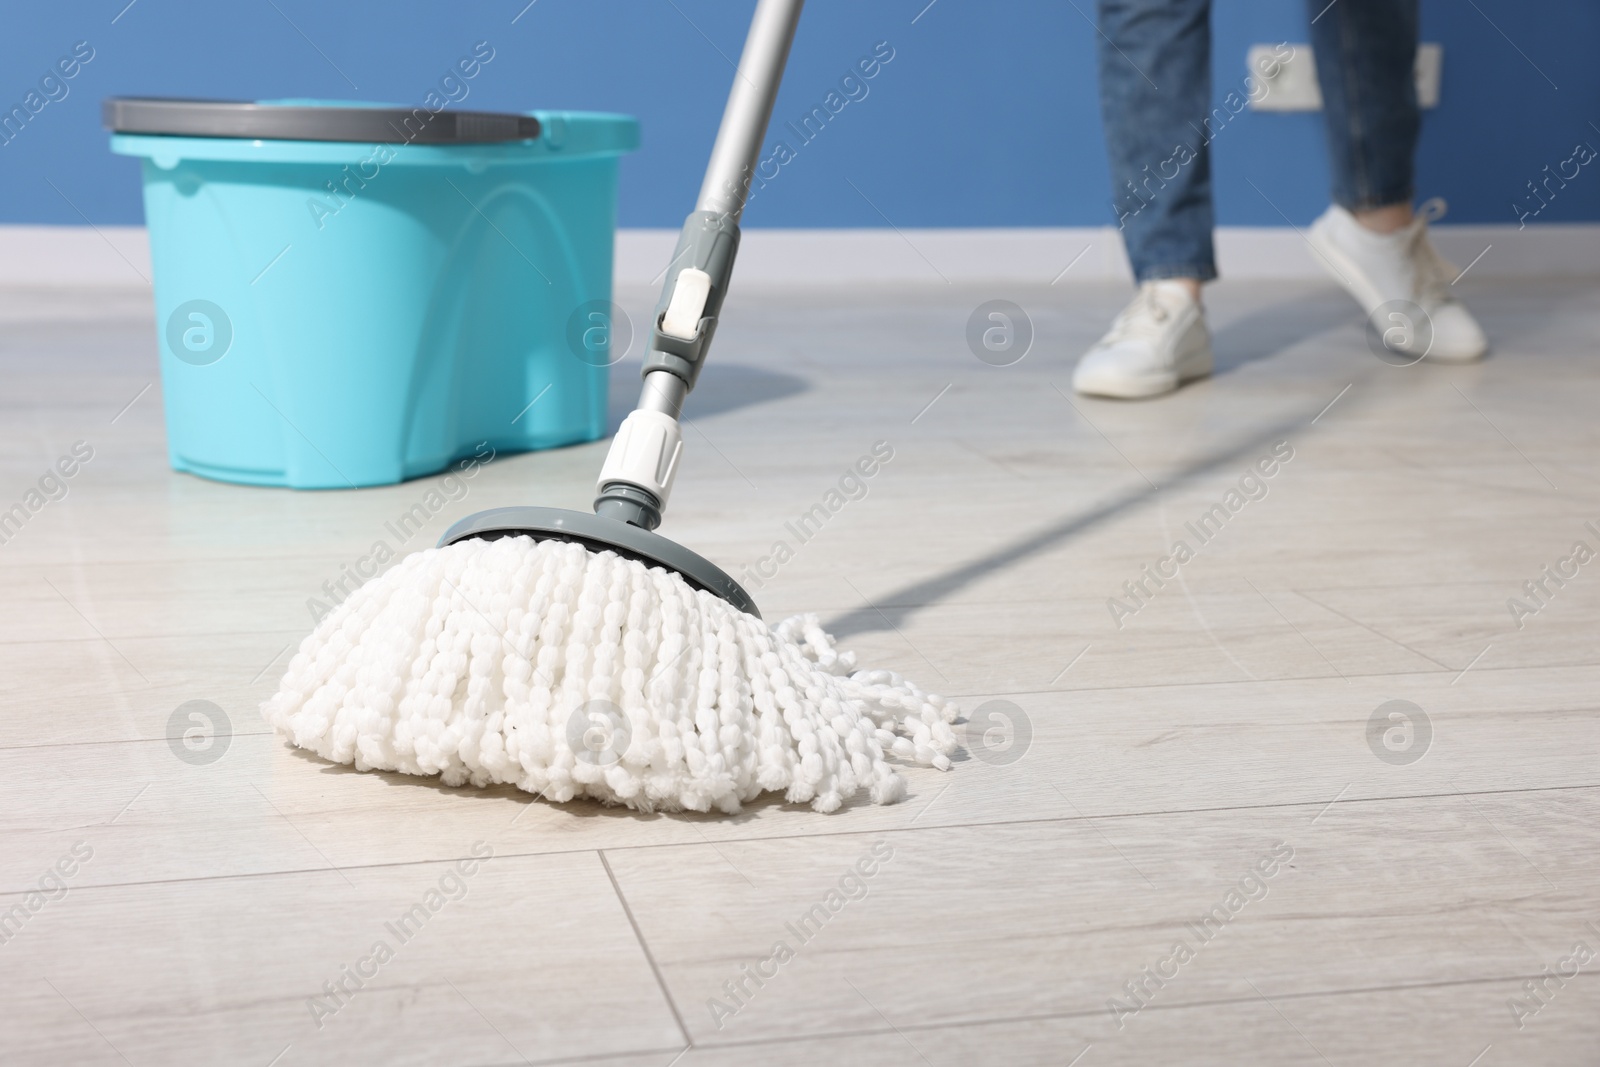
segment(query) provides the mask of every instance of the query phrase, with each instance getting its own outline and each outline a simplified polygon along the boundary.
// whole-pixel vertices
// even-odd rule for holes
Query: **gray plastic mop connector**
[[[694,386],[712,338],[731,274],[740,238],[739,224],[727,213],[696,211],[687,216],[668,270],[671,280],[685,268],[696,268],[711,276],[712,286],[694,338],[686,340],[663,333],[660,325],[671,301],[674,284],[665,285],[655,312],[649,352],[643,362],[642,376],[663,369],[682,379],[691,390]]]
[[[594,502],[594,510],[597,515],[650,531],[654,530],[661,524],[663,503],[655,494],[644,488],[630,483],[613,481],[602,486]]]

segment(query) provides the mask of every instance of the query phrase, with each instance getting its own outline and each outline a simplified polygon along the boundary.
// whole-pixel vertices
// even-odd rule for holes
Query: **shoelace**
[[[1159,339],[1171,314],[1155,297],[1155,290],[1148,286],[1141,286],[1132,302],[1118,314],[1104,340],[1109,343],[1137,339]]]
[[[1427,230],[1428,224],[1444,217],[1448,209],[1446,201],[1438,196],[1423,203],[1409,226],[1408,255],[1416,267],[1415,290],[1418,301],[1433,304],[1449,303],[1454,299],[1450,287],[1458,273],[1455,267],[1436,250],[1429,239]]]

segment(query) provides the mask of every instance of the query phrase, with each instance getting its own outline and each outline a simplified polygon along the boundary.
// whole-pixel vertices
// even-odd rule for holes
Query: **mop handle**
[[[739,222],[755,177],[760,153],[804,0],[758,0],[694,211],[685,220],[656,311],[649,352],[642,371],[647,381],[653,372],[665,371],[682,381],[682,392],[667,382],[669,407],[648,387],[639,403],[675,416],[684,396],[695,384],[730,278],[739,240]]]
[[[595,504],[595,513],[650,530],[659,526],[681,455],[682,439],[678,421],[684,399],[693,388],[707,354],[730,279],[740,237],[739,226],[804,0],[758,0],[694,211],[685,219],[653,320],[649,348],[641,368],[644,383],[637,406],[620,427],[600,473]]]
[[[759,0],[739,63],[698,198],[696,212],[726,213],[737,224],[743,212],[804,0]]]

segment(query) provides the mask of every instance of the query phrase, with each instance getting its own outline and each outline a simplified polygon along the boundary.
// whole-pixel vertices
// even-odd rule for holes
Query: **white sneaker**
[[[1348,210],[1334,204],[1310,227],[1308,239],[1329,272],[1359,302],[1372,325],[1382,333],[1385,347],[1416,357],[1451,363],[1471,362],[1483,358],[1489,345],[1478,323],[1449,289],[1459,272],[1434,249],[1428,237],[1426,224],[1443,216],[1447,207],[1441,198],[1426,201],[1408,226],[1391,234],[1377,234],[1363,227]],[[1424,320],[1414,323],[1412,308],[1421,310]]]
[[[1145,281],[1134,299],[1115,319],[1109,331],[1082,357],[1074,372],[1072,384],[1078,393],[1127,399],[1147,398],[1173,391],[1184,382],[1211,374],[1213,359],[1202,307],[1181,282],[1170,280]]]

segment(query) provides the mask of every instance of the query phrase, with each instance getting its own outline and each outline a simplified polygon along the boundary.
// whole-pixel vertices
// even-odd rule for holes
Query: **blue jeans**
[[[1243,74],[1217,107],[1211,107],[1210,0],[1099,0],[1098,64],[1103,118],[1113,182],[1113,204],[1136,279],[1185,278],[1208,280],[1217,277],[1212,236],[1214,221],[1209,144],[1266,86],[1255,73]],[[1418,0],[1309,0],[1311,39],[1321,91],[1332,172],[1332,201],[1352,211],[1410,202],[1413,195],[1413,155],[1421,122],[1412,73],[1418,35]]]

